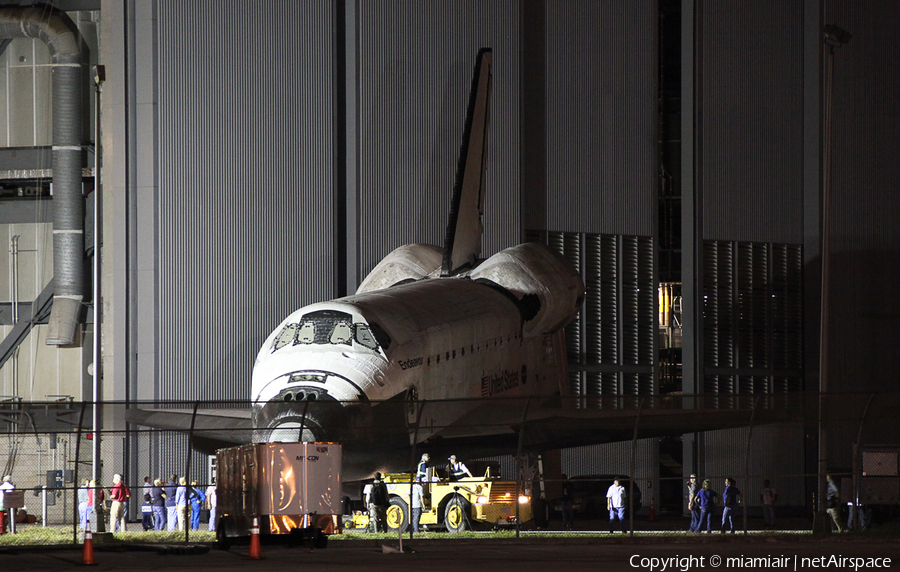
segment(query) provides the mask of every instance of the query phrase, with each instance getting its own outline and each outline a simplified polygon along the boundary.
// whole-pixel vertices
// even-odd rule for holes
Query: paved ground
[[[876,537],[853,534],[818,537],[794,534],[778,536],[694,536],[657,537],[637,536],[633,539],[620,536],[572,538],[523,537],[517,540],[491,538],[459,540],[417,539],[405,543],[414,553],[397,553],[398,543],[394,540],[355,540],[331,541],[327,549],[315,550],[263,545],[262,560],[247,559],[248,546],[238,546],[227,552],[207,549],[207,545],[192,545],[193,549],[175,545],[144,547],[133,546],[118,550],[95,549],[96,570],[126,570],[130,572],[157,570],[213,570],[217,572],[236,570],[271,570],[360,571],[421,572],[431,570],[481,570],[493,572],[570,572],[574,571],[693,572],[720,570],[877,570],[900,569],[900,539],[893,537]],[[0,550],[0,571],[58,571],[82,568],[82,550],[76,547],[11,549]]]

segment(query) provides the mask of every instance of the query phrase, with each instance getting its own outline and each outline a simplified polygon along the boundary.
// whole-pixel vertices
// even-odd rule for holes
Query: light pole
[[[93,232],[94,268],[92,280],[93,318],[93,344],[91,373],[92,377],[92,479],[97,483],[99,478],[100,434],[100,412],[99,407],[101,371],[100,332],[100,248],[101,238],[100,179],[100,102],[101,86],[105,78],[105,67],[101,65],[92,66],[91,75],[95,90],[94,157],[94,202],[93,206],[94,228]],[[95,504],[98,495],[94,494]]]
[[[832,179],[833,96],[834,49],[849,42],[853,35],[835,25],[825,25],[823,39],[828,48],[825,94],[825,134],[823,163],[824,163],[822,202],[821,261],[820,339],[819,358],[819,399],[818,440],[819,464],[818,513],[824,515],[826,511],[828,453],[824,419],[825,395],[828,389],[828,366],[827,353],[828,349],[830,250],[830,210]]]

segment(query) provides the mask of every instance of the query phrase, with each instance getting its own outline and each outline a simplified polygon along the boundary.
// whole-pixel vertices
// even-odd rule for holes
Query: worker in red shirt
[[[114,483],[110,493],[110,497],[112,501],[110,511],[110,521],[109,532],[116,532],[116,524],[120,522],[121,532],[126,532],[125,506],[130,496],[130,492],[128,488],[124,483],[120,474],[115,474],[113,478]]]

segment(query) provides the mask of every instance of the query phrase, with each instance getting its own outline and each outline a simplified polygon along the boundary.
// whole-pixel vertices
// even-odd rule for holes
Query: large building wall
[[[138,138],[154,141],[155,157],[138,163],[140,169],[154,169],[155,185],[139,189],[136,218],[140,269],[150,269],[137,280],[139,385],[156,385],[155,399],[248,399],[251,368],[259,345],[285,315],[304,304],[330,296],[334,288],[332,272],[333,212],[332,5],[319,3],[218,1],[193,3],[158,3],[155,15],[154,29],[139,36],[147,41],[135,51],[152,50],[153,66],[137,81],[139,91],[153,94],[156,103],[151,113],[138,117]]]
[[[703,203],[703,239],[753,242],[800,243],[803,237],[803,173],[801,168],[803,148],[803,13],[801,4],[766,0],[761,2],[720,3],[703,1],[700,15],[698,104],[700,112],[698,130],[701,141],[697,155],[703,173],[698,181]]]
[[[897,79],[891,68],[899,43],[891,32],[900,17],[900,8],[876,9],[874,3],[832,2],[788,6],[777,2],[752,2],[725,5],[701,1],[689,18],[692,47],[682,55],[694,69],[689,87],[693,155],[686,158],[694,172],[685,235],[692,237],[688,307],[696,323],[686,322],[686,391],[725,393],[736,391],[778,391],[799,388],[818,390],[821,253],[820,200],[826,172],[825,168],[828,50],[822,43],[822,24],[835,22],[855,35],[849,44],[834,50],[834,86],[833,171],[829,222],[830,268],[825,290],[828,294],[827,345],[824,350],[828,391],[871,391],[897,388],[889,357],[898,337],[891,318],[898,313],[894,284],[900,276],[898,232],[892,223],[900,207],[891,165],[896,164],[898,115],[894,101],[883,94],[896,92]],[[849,420],[843,425],[833,424],[825,455],[834,467],[849,468],[851,436],[858,430],[859,420]],[[771,295],[767,301],[760,296],[776,287],[786,295]],[[896,432],[886,431],[881,438],[896,439]],[[734,305],[721,304],[730,295]]]
[[[692,319],[687,324],[685,391],[692,392],[782,391],[799,389],[802,384],[803,330],[802,293],[804,222],[804,105],[818,97],[804,92],[803,69],[804,42],[802,6],[771,2],[745,2],[726,6],[713,2],[701,2],[685,21],[690,22],[692,46],[681,55],[693,65],[692,77],[681,81],[691,95],[681,106],[692,110],[685,127],[691,130],[692,165],[693,177],[683,186],[690,215],[685,217],[686,276],[693,276],[686,289],[686,308]]]
[[[900,46],[896,33],[900,20],[900,6],[845,0],[825,2],[825,22],[836,23],[854,35],[848,44],[834,50],[833,157],[833,178],[830,213],[831,233],[831,332],[828,350],[829,390],[874,390],[897,386],[897,373],[893,355],[900,339],[896,325],[900,310],[900,300],[896,294],[900,273],[900,231],[896,222],[900,217],[900,184],[896,175],[896,166],[900,160],[900,113],[896,95],[900,90],[900,78],[895,69]]]
[[[137,154],[134,199],[137,270],[133,277],[138,396],[145,398],[246,398],[251,363],[261,341],[288,312],[304,304],[354,290],[357,282],[391,249],[409,242],[443,243],[475,57],[479,47],[493,48],[493,75],[482,254],[489,255],[522,240],[521,211],[532,208],[520,200],[520,122],[532,119],[521,114],[520,13],[501,2],[445,2],[438,8],[419,4],[371,3],[319,6],[272,2],[252,5],[236,1],[211,5],[158,3],[149,20],[136,20],[136,145],[147,152]],[[544,88],[549,139],[547,189],[541,205],[548,227],[653,236],[655,215],[655,12],[650,1],[633,13],[622,3],[600,9],[590,2],[545,5],[546,45],[563,47],[548,51]],[[218,332],[223,316],[237,327]],[[334,267],[346,264],[345,281]],[[203,354],[203,362],[186,358]]]
[[[654,236],[658,179],[657,122],[657,1],[642,0],[638,2],[548,2],[546,17],[546,144],[547,177],[544,227],[527,229],[625,235]]]
[[[485,257],[520,242],[519,203],[519,12],[516,4],[489,0],[474,2],[457,1],[434,3],[384,1],[360,3],[357,18],[357,60],[350,64],[358,67],[358,108],[348,110],[358,123],[355,168],[358,175],[358,267],[361,279],[383,256],[401,244],[416,242],[443,245],[448,220],[476,55],[481,47],[491,47],[493,59],[485,190],[482,253]]]
[[[854,35],[848,44],[834,49],[833,94],[833,146],[830,227],[829,333],[826,351],[827,391],[865,391],[852,411],[863,411],[869,393],[900,388],[894,357],[900,338],[896,324],[900,311],[900,301],[896,295],[900,274],[900,234],[896,222],[900,217],[900,188],[894,167],[900,162],[900,109],[897,104],[900,80],[895,68],[900,46],[896,31],[900,21],[900,6],[848,0],[825,1],[823,18],[826,23],[834,23]],[[862,443],[896,443],[899,438],[895,407],[876,408],[881,398],[876,396],[860,438]],[[832,467],[850,467],[849,452],[860,430],[858,421],[851,418],[833,425],[828,454]],[[852,410],[844,404],[831,409],[842,418]]]
[[[803,388],[803,292],[804,195],[805,106],[818,97],[805,91],[805,6],[768,1],[733,3],[701,2],[683,6],[682,81],[682,158],[684,310],[683,388],[686,393],[726,394],[737,393],[779,393]],[[743,430],[724,430],[703,436],[689,435],[684,438],[684,471],[734,471],[723,452],[742,440]],[[797,467],[786,464],[768,469],[783,474],[800,472]],[[779,442],[790,432],[777,426],[770,437]],[[754,460],[751,475],[761,469]]]

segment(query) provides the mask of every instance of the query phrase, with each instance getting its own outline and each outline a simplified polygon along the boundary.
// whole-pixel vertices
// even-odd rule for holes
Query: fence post
[[[185,502],[189,504],[190,500],[186,489],[190,486],[193,491],[190,478],[190,470],[192,451],[192,443],[196,417],[199,405],[199,401],[195,401],[192,413],[191,422],[188,438],[188,447],[185,471]],[[185,542],[189,542],[189,537],[190,523],[188,519],[190,513],[189,509],[190,505],[185,505],[184,514],[181,518],[185,531]],[[176,504],[176,517],[177,519],[179,510]],[[178,485],[176,481],[176,492]]]
[[[749,495],[749,463],[753,428],[755,416],[756,405],[761,395],[757,395],[752,402],[751,416],[747,439],[747,444],[745,450],[744,486]],[[745,498],[743,509],[743,531],[745,535],[748,533],[748,504]]]
[[[411,450],[411,455],[410,466],[417,466],[416,455],[418,450],[417,446],[418,440],[418,431],[420,426],[422,414],[425,406],[426,401],[420,401],[418,405]],[[409,496],[410,501],[409,508],[409,534],[411,540],[414,535],[412,520],[412,505],[414,481],[414,473],[411,472]],[[402,547],[402,533],[401,535],[401,549]],[[421,506],[420,512],[425,507]],[[423,490],[425,485],[423,482]]]
[[[42,491],[42,527],[46,528],[47,526],[48,511],[47,496],[47,486],[43,484]]]
[[[520,538],[520,514],[519,510],[520,504],[518,501],[521,491],[519,484],[522,477],[521,464],[521,459],[524,440],[525,425],[531,398],[528,397],[523,408],[522,423],[520,427],[519,437],[516,458],[517,471],[516,484],[516,494],[515,503],[516,509],[516,538]],[[532,513],[534,513],[534,496],[532,490]]]
[[[635,476],[635,465],[636,447],[640,417],[644,401],[644,396],[639,397],[639,405],[635,421],[632,444],[630,476],[629,485],[629,537],[633,538],[634,529],[633,524],[634,520],[633,507],[633,495]]]
[[[853,482],[852,499],[852,503],[849,511],[854,530],[859,530],[861,524],[858,510],[859,488],[859,479],[858,477],[860,468],[859,457],[860,453],[858,448],[862,445],[861,438],[870,406],[876,394],[873,392],[870,396],[866,404],[860,423],[856,443],[853,447],[853,459],[852,463],[853,467],[852,482]]]
[[[82,401],[78,424],[76,428],[76,441],[75,464],[73,474],[74,489],[73,493],[74,497],[73,502],[74,507],[73,530],[73,545],[78,543],[77,533],[80,522],[78,495],[79,486],[78,473],[80,458],[80,447],[82,431],[82,427],[86,406],[86,402]]]

